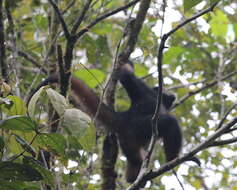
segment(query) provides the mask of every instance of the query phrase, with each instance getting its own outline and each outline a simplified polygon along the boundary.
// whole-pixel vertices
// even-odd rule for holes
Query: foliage
[[[58,44],[65,53],[68,45],[57,14],[48,1],[38,0],[18,0],[10,5],[10,15],[14,24],[12,25],[5,5],[3,8],[5,29],[6,57],[6,63],[9,69],[9,80],[5,81],[1,80],[0,91],[0,111],[1,115],[0,128],[1,132],[0,139],[0,189],[35,190],[45,189],[49,187],[53,189],[99,189],[101,184],[100,165],[100,158],[102,143],[102,138],[96,138],[96,132],[93,120],[79,108],[70,102],[70,98],[62,96],[59,91],[47,86],[40,88],[32,97],[27,105],[27,98],[32,90],[50,73],[55,72],[57,65],[57,56]],[[237,117],[236,106],[228,112],[236,102],[236,74],[223,80],[223,77],[237,71],[237,37],[236,2],[221,0],[184,0],[182,5],[168,0],[168,6],[178,18],[170,21],[167,14],[164,19],[163,34],[178,25],[181,21],[206,8],[211,4],[219,2],[218,6],[213,11],[186,25],[172,35],[168,40],[163,60],[164,88],[177,94],[177,105],[171,112],[178,118],[184,134],[183,153],[188,152],[215,132],[219,123],[223,120],[225,124]],[[73,75],[81,79],[91,88],[101,95],[115,60],[117,51],[121,51],[127,39],[123,32],[130,14],[135,17],[138,6],[136,5],[109,17],[99,22],[79,38],[73,49],[73,62],[70,70]],[[186,189],[237,189],[236,172],[237,159],[235,155],[236,145],[228,143],[222,146],[216,146],[200,151],[197,155],[203,164],[200,168],[189,162],[185,162],[176,168],[178,175]],[[161,29],[162,5],[157,1],[153,1],[138,39],[135,50],[131,57],[135,65],[135,73],[151,86],[157,85],[157,51],[160,39]],[[102,15],[123,6],[127,1],[96,0],[92,2],[77,32],[87,28],[93,21]],[[73,0],[58,1],[58,6],[70,32],[77,18],[82,13],[87,1]],[[160,177],[153,180],[147,187],[151,189],[165,189],[180,188],[174,176],[167,172]],[[124,158],[120,155],[116,165],[118,189],[125,189],[128,185],[123,178],[125,163]],[[125,110],[129,105],[125,92],[119,87],[116,93],[115,110]],[[164,161],[164,155],[158,144],[151,164],[156,170]],[[233,139],[236,134],[234,125],[233,130],[221,136],[217,140]],[[192,93],[206,85],[212,81],[217,81],[215,85],[205,88],[199,92]],[[49,165],[45,152],[52,154]],[[184,96],[189,96],[184,102],[178,103]]]

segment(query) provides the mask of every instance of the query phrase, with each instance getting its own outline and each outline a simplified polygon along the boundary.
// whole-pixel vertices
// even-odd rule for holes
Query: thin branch
[[[219,2],[215,3],[208,8],[202,11],[201,11],[192,17],[184,21],[178,25],[176,27],[166,34],[167,38],[181,28],[185,25],[195,20],[203,15],[208,13],[214,10],[215,6],[216,7],[218,3]]]
[[[191,82],[187,84],[178,84],[174,86],[171,86],[165,89],[168,90],[166,91],[173,90],[181,88],[188,88],[190,86],[195,85],[206,82],[208,80],[204,79],[203,80],[192,82]]]
[[[85,17],[86,13],[88,10],[92,1],[93,0],[87,0],[87,2],[84,7],[81,13],[81,14],[77,19],[73,25],[71,32],[72,36],[73,35],[77,32],[77,30]]]
[[[42,67],[42,65],[37,62],[39,61],[37,61],[30,55],[18,49],[16,49],[17,52],[19,56],[20,56],[24,58],[28,61],[30,62],[38,68],[40,68],[45,75],[47,72],[47,70],[46,69]],[[14,51],[13,47],[9,46],[7,46],[7,49],[11,51]]]
[[[79,38],[91,28],[98,23],[103,20],[111,16],[116,14],[121,11],[125,10],[139,2],[141,0],[134,0],[129,3],[123,6],[102,15],[93,21],[92,23],[88,25],[83,29],[76,34],[75,37],[77,39]]]
[[[72,0],[62,12],[62,16],[63,15],[75,4],[76,0]]]
[[[70,40],[71,36],[68,29],[62,14],[61,13],[56,3],[52,0],[48,0],[51,5],[53,8],[55,12],[58,16],[60,22],[66,38],[68,40]]]
[[[237,137],[234,137],[234,138],[226,140],[215,141],[209,145],[207,146],[210,147],[219,146],[223,146],[229,144],[237,142]]]
[[[185,101],[192,96],[193,96],[204,90],[209,88],[217,84],[219,82],[217,81],[222,81],[228,79],[237,74],[237,71],[232,72],[230,73],[218,80],[216,79],[213,81],[208,83],[204,86],[196,90],[188,92],[188,93],[181,98],[180,99],[180,100],[175,103],[172,107],[171,109],[172,109],[183,103]]]
[[[229,114],[230,114],[232,110],[236,108],[237,104],[237,103],[232,106],[231,107],[225,114],[221,120],[217,128],[217,129],[221,128],[221,127]]]

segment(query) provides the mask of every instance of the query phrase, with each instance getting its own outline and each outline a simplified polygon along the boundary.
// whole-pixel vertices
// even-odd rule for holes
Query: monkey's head
[[[176,98],[176,96],[174,94],[170,93],[169,93],[164,90],[163,92],[162,90],[162,102],[166,109],[169,110],[173,104]],[[158,93],[159,87],[157,86],[158,87],[154,87],[153,90],[157,93]]]

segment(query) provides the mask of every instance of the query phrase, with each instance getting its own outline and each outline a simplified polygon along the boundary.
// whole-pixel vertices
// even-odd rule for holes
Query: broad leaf
[[[36,130],[35,125],[31,119],[29,117],[25,116],[18,115],[16,116],[12,116],[5,119],[1,121],[0,122],[0,128],[4,129],[13,130],[18,130],[27,132],[31,132]]]
[[[66,108],[68,107],[65,97],[60,94],[56,91],[51,88],[47,88],[49,89],[46,89],[46,92],[53,106],[56,111],[60,116],[64,114]]]
[[[40,161],[38,161],[34,159],[29,157],[25,157],[24,159],[24,163],[26,163],[39,172],[43,178],[43,180],[44,182],[52,187],[56,186],[55,185],[55,178],[53,172],[50,171],[42,166],[39,162]]]
[[[91,120],[89,116],[83,112],[78,109],[66,109],[65,114],[64,113],[63,125],[67,127],[72,134],[78,137],[83,136],[86,130],[91,122]]]
[[[38,185],[34,183],[36,182],[29,182],[17,181],[13,181],[1,180],[0,183],[0,189],[5,190],[40,190],[39,186],[38,188],[37,186]]]
[[[203,1],[204,0],[184,0],[184,11],[187,11],[199,3]]]
[[[216,11],[212,18],[210,22],[212,32],[215,36],[225,38],[227,33],[228,25],[229,21],[226,14],[225,15],[222,11],[218,10],[219,11]]]
[[[57,133],[53,133],[49,134],[41,134],[36,137],[36,140],[38,144],[44,148],[48,148],[47,149],[52,151],[58,155],[60,156],[65,154],[64,153],[66,148],[66,142],[65,138],[61,135]]]
[[[28,112],[30,117],[33,118],[34,118],[34,115],[36,103],[40,97],[43,91],[43,89],[46,87],[41,87],[31,98],[28,105]]]
[[[94,88],[99,84],[103,82],[105,78],[105,74],[99,70],[97,69],[81,69],[77,70],[72,74],[78,78],[82,79],[90,88]]]
[[[26,114],[27,109],[26,108],[25,104],[22,100],[22,99],[17,96],[13,96],[11,95],[6,98],[10,101],[10,104],[4,104],[2,107],[3,111],[8,115],[10,116],[17,115],[22,115]]]
[[[27,164],[23,164],[10,162],[0,162],[0,166],[1,170],[0,175],[0,180],[9,180],[16,181],[14,180],[27,181],[38,181],[43,179],[40,173],[39,172],[28,165]]]
[[[92,151],[92,149],[95,145],[96,141],[96,131],[94,126],[92,125],[90,125],[90,126],[87,130],[84,136],[79,139],[79,141],[83,148],[88,151]]]

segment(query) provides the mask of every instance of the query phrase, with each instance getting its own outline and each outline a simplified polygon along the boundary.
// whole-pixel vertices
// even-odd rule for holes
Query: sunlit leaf
[[[136,76],[141,77],[146,76],[148,74],[148,70],[144,65],[138,64],[133,65],[135,66],[135,72]]]
[[[10,101],[10,104],[6,104],[2,105],[2,108],[5,113],[10,116],[17,115],[22,115],[26,114],[26,109],[27,111],[25,104],[22,100],[22,99],[17,96],[13,96],[11,95],[6,98]]]
[[[214,35],[218,37],[220,37],[225,38],[225,37],[227,33],[228,25],[229,21],[226,14],[225,15],[222,11],[218,10],[219,11],[216,11],[212,18],[210,22],[212,33]]]
[[[72,74],[78,78],[82,79],[89,87],[93,88],[97,86],[98,84],[102,83],[105,78],[105,74],[99,70],[97,69],[81,69],[77,70]]]
[[[91,127],[87,128],[86,132],[83,137],[80,138],[79,141],[83,148],[88,151],[92,151],[93,147],[95,146],[96,138],[96,131],[94,126],[92,125],[89,126]]]
[[[184,11],[187,11],[199,3],[203,1],[204,0],[184,0]]]

